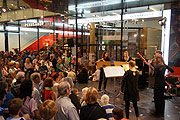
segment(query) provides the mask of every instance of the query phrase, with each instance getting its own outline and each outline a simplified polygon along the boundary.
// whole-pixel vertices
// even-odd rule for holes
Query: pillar
[[[90,44],[95,44],[95,23],[91,23],[90,36]],[[95,46],[90,46],[90,53],[95,53]]]
[[[95,64],[95,50],[96,52],[95,46],[90,46],[89,59],[89,64],[90,66],[94,66]],[[91,23],[90,36],[90,44],[95,44],[95,23]]]

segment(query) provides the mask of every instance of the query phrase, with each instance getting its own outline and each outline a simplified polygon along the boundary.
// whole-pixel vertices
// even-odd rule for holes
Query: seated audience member
[[[123,118],[123,110],[117,107],[115,107],[112,112],[113,114],[114,119],[117,120],[127,120],[129,119]]]
[[[41,65],[39,67],[39,72],[42,73],[46,73],[47,76],[48,70],[48,69],[46,65],[45,64],[44,60],[41,60]]]
[[[15,73],[17,69],[15,67],[15,61],[11,61],[9,64],[10,69],[9,67],[9,73],[13,75],[14,75],[14,71]]]
[[[58,110],[54,101],[52,100],[47,100],[41,104],[39,108],[39,112],[40,114],[41,120],[54,120],[54,116],[55,116]]]
[[[27,57],[24,64],[24,69],[26,73],[26,79],[29,79],[30,77],[30,76],[34,70],[33,65],[31,63],[30,58]]]
[[[32,74],[31,77],[32,82],[33,80],[33,85],[40,93],[41,95],[43,92],[43,81],[41,79],[40,73],[36,72]]]
[[[1,107],[3,104],[6,97],[6,91],[5,90],[1,90],[0,93],[0,119],[4,120],[6,118],[4,113],[3,112],[3,108]]]
[[[69,73],[68,71],[67,77],[71,77],[74,83],[76,82],[76,75],[74,71],[74,69],[72,69]]]
[[[45,66],[46,65],[48,69],[48,74],[50,75],[51,74],[51,70],[53,66],[52,61],[51,63],[50,58],[46,58]]]
[[[94,72],[96,73],[93,73],[91,77],[93,77],[92,80],[93,81],[99,81],[100,77],[100,70],[98,69]]]
[[[85,100],[86,99],[86,95],[88,88],[89,87],[86,87],[82,89],[82,98],[80,100],[81,107],[84,106],[88,105],[87,104]]]
[[[28,114],[24,114],[23,117],[21,117],[19,116],[23,105],[23,101],[19,98],[15,98],[11,100],[8,104],[8,108],[10,117],[5,120],[30,120],[30,116]]]
[[[15,62],[15,67],[17,71],[21,71],[20,64],[19,62]]]
[[[32,92],[33,88],[32,81],[28,80],[24,80],[26,81],[23,81],[20,87],[20,91],[21,95],[20,97],[23,101],[23,105],[22,110],[21,110],[23,114],[29,114],[30,116],[31,120],[35,119],[39,119],[39,117],[40,119],[39,114],[36,101],[34,99],[32,96]]]
[[[52,88],[53,86],[53,79],[50,77],[49,77],[45,79],[44,84],[43,97],[43,101],[44,101],[48,99],[54,100],[55,101],[57,97],[55,92],[54,92]]]
[[[61,59],[59,59],[56,65],[57,71],[59,72],[63,72],[66,77],[67,75],[67,70],[62,62],[64,61]]]
[[[109,96],[105,94],[101,97],[101,99],[102,107],[106,110],[107,116],[107,117],[109,120],[113,120],[112,110],[116,107],[115,106],[111,104],[109,104]]]
[[[11,85],[11,90],[12,94],[16,97],[20,97],[20,87],[21,83],[25,80],[25,73],[23,72],[18,72],[16,76],[16,80],[13,80],[12,84]]]
[[[69,97],[70,93],[71,95],[71,88],[70,84],[66,81],[61,81],[63,82],[60,82],[58,90],[60,96],[58,98],[55,103],[56,103],[56,105],[58,109],[58,111],[55,117],[55,120],[79,120],[79,116],[75,107],[72,103],[70,98]]]
[[[82,69],[78,75],[77,76],[78,83],[88,83],[88,77],[89,79],[88,74],[88,70],[84,67],[82,67]]]
[[[10,92],[8,92],[8,84],[4,81],[0,81],[0,84],[1,88],[0,86],[0,91],[6,91],[6,98],[3,105],[2,106],[3,108],[7,108],[7,106],[10,100],[14,99],[14,95]]]
[[[94,88],[90,87],[87,91],[86,96],[85,102],[86,100],[87,105],[82,107],[80,111],[80,119],[83,120],[96,120],[100,118],[106,118],[107,120],[107,115],[105,109],[100,106],[97,101],[98,97],[98,91]]]
[[[71,100],[71,101],[76,108],[78,113],[79,113],[81,107],[80,102],[77,96],[77,95],[72,91],[71,92],[71,95],[70,93],[69,97]],[[73,90],[74,84],[71,78],[72,77],[65,77],[65,78],[61,80],[63,81],[67,81],[70,85],[71,88],[72,89],[70,90]]]

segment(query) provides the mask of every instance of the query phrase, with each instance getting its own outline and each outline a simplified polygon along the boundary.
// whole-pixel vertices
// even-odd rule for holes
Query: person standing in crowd
[[[98,91],[101,91],[101,86],[104,79],[104,91],[106,88],[107,82],[107,78],[105,76],[104,71],[102,66],[100,69],[100,77],[99,82]],[[103,62],[107,61],[110,61],[110,57],[109,59],[108,54],[107,52],[103,52],[102,59],[98,60],[99,61],[105,61]]]
[[[126,117],[128,120],[129,118],[129,111],[130,101],[134,102],[133,103],[134,109],[136,114],[137,120],[139,120],[139,113],[138,109],[137,102],[139,99],[138,83],[138,79],[139,75],[138,72],[135,67],[136,64],[135,61],[131,60],[129,63],[129,68],[131,68],[127,71],[126,72],[124,75],[123,79],[122,80],[122,84],[121,88],[122,92],[124,92],[125,107]]]
[[[44,86],[43,95],[43,99],[44,101],[48,99],[50,99],[56,101],[57,95],[56,97],[56,93],[53,91],[52,86],[53,88],[53,80],[50,76],[49,78],[46,78],[44,82]]]
[[[60,96],[59,97],[56,101],[57,102],[55,102],[58,109],[58,111],[55,117],[55,120],[79,120],[79,116],[77,112],[76,108],[72,103],[70,98],[69,97],[70,93],[71,95],[71,88],[70,84],[66,81],[61,81],[63,82],[60,82],[58,91]]]
[[[54,116],[55,116],[58,110],[54,101],[52,100],[47,100],[45,101],[40,105],[39,110],[40,116],[42,120],[54,120]]]
[[[105,94],[101,97],[102,108],[103,107],[105,109],[108,116],[107,115],[108,120],[113,120],[113,116],[112,111],[115,107],[114,105],[110,104],[109,103],[109,96]]]
[[[71,77],[66,77],[62,79],[62,81],[66,81],[70,84],[71,88],[71,91],[72,89],[70,96],[69,94],[69,98],[71,99],[71,101],[76,108],[78,113],[79,113],[81,106],[80,102],[77,95],[75,94],[73,90],[74,88],[74,84]]]
[[[170,72],[166,75],[167,76],[175,71],[166,65],[165,64],[163,59],[161,55],[159,54],[157,54],[154,59],[154,64],[155,68],[154,73],[155,80],[154,89],[154,94],[155,106],[156,110],[155,114],[160,117],[164,117],[165,101],[164,93],[165,91],[165,79],[164,75],[165,75],[165,71],[167,68]]]
[[[43,92],[43,81],[41,79],[40,73],[34,72],[36,73],[31,74],[31,80],[33,81],[33,85],[39,92],[41,95]]]
[[[125,50],[124,55],[121,61],[124,62],[128,62],[133,59],[129,56],[129,54],[127,50],[126,52]]]
[[[38,113],[37,103],[32,96],[33,86],[32,81],[30,80],[26,80],[24,81],[23,81],[20,87],[20,97],[23,101],[23,105],[22,110],[21,110],[23,114],[29,114],[31,119],[31,120],[36,119],[40,119],[39,112]]]
[[[86,99],[85,100],[87,104],[87,105],[82,107],[80,110],[80,120],[96,120],[102,118],[103,118],[107,119],[107,115],[105,109],[100,106],[97,101],[98,96],[98,92],[95,88],[91,87],[87,90],[86,97]]]

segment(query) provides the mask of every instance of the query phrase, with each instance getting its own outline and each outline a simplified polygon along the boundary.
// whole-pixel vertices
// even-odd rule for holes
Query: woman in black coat
[[[165,81],[164,74],[165,76],[165,71],[167,68],[170,72],[168,74],[172,73],[175,71],[166,65],[164,63],[162,56],[159,54],[155,56],[155,66],[154,75],[155,79],[154,90],[154,95],[155,105],[156,111],[156,115],[160,117],[164,117],[165,100],[164,94],[165,90]]]
[[[130,101],[134,103],[133,104],[135,111],[137,119],[138,120],[139,120],[139,113],[138,109],[137,102],[139,99],[138,83],[138,76],[139,76],[138,72],[135,67],[135,61],[132,61],[132,59],[129,63],[129,68],[131,68],[127,71],[126,72],[122,81],[122,90],[124,93],[125,106],[126,118],[129,119],[129,111]]]

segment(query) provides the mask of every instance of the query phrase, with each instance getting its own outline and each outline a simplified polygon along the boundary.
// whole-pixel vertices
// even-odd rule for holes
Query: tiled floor
[[[140,120],[180,120],[180,97],[178,97],[166,100],[165,111],[165,117],[163,118],[158,118],[153,115],[153,114],[155,110],[154,106],[154,102],[152,102],[153,98],[153,90],[148,88],[146,88],[144,89],[139,91],[140,93],[140,100],[138,103],[139,110],[140,116]],[[110,103],[111,103],[119,107],[124,108],[124,105],[123,96],[121,93],[120,96],[116,97],[115,96],[119,93],[118,83],[114,84],[114,81],[109,79],[107,85],[107,89],[105,90],[109,91],[106,93],[109,94],[110,98]],[[98,82],[92,82],[90,80],[88,84],[81,84],[77,83],[75,84],[75,88],[78,88],[80,93],[82,88],[87,87],[93,87],[98,88]],[[130,110],[130,120],[136,120],[136,118],[132,104],[131,103]],[[99,92],[99,98],[104,93],[100,92]],[[115,86],[116,85],[118,86]]]

